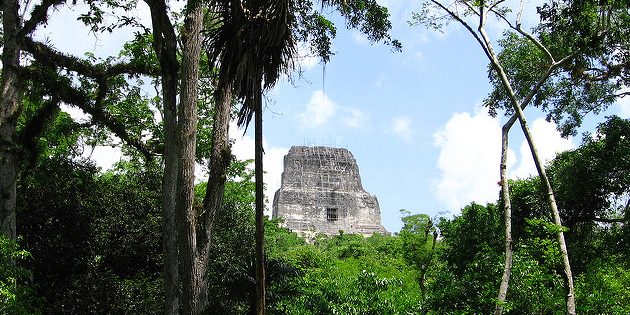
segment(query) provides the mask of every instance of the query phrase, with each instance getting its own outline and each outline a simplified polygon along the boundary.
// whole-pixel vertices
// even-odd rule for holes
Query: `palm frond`
[[[219,71],[216,89],[221,90],[231,86],[234,95],[243,101],[238,117],[238,125],[247,127],[254,113],[257,102],[262,102],[262,92],[273,87],[280,77],[293,69],[296,52],[296,41],[292,33],[295,21],[293,14],[294,0],[246,0],[238,1],[216,0],[209,14],[209,28],[205,35],[206,49],[210,59],[214,61]]]

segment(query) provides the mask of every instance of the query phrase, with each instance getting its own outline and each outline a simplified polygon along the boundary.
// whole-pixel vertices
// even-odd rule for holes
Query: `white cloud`
[[[409,141],[411,139],[413,131],[412,131],[410,119],[406,116],[401,116],[393,118],[390,122],[391,132],[405,140]]]
[[[289,149],[281,147],[272,147],[265,150],[264,164],[265,173],[266,192],[265,192],[270,209],[273,201],[274,195],[276,191],[280,188],[281,182],[281,176],[283,172],[284,168],[284,156],[288,153]]]
[[[307,128],[314,128],[325,124],[331,118],[335,115],[337,105],[321,90],[315,90],[312,94],[305,112],[299,114],[299,116],[303,126]]]
[[[440,150],[437,165],[440,175],[434,185],[436,196],[451,211],[457,212],[462,207],[472,202],[482,203],[494,202],[498,199],[499,188],[497,184],[499,180],[499,168],[501,144],[501,124],[498,119],[492,118],[482,111],[478,111],[473,116],[469,113],[455,113],[447,123],[440,130],[435,133],[435,144]],[[546,122],[542,117],[533,121],[530,128],[540,157],[546,163],[555,157],[558,152],[564,151],[575,147],[572,139],[562,139],[554,124]],[[511,178],[524,178],[537,174],[529,148],[525,140],[520,143],[518,157],[510,147],[508,151],[508,173]],[[520,132],[519,126],[514,126],[511,135],[511,139]]]
[[[447,206],[448,210],[456,212],[462,207],[471,202],[484,203],[496,201],[498,194],[498,187],[501,138],[501,128],[499,120],[491,117],[482,111],[477,111],[472,117],[470,113],[455,113],[443,127],[435,133],[435,144],[440,150],[437,166],[441,174],[434,187],[437,198]]]
[[[341,120],[346,127],[353,128],[358,128],[364,126],[368,118],[366,113],[356,108],[342,108],[346,115],[345,117],[341,118]]]
[[[263,143],[264,153],[263,157],[264,181],[266,185],[265,194],[267,201],[268,211],[267,215],[270,215],[271,205],[275,192],[280,188],[281,180],[281,175],[283,171],[283,166],[284,156],[288,153],[289,149],[281,147],[269,147],[264,138]],[[243,160],[254,159],[254,139],[246,135],[243,135],[241,130],[237,128],[235,123],[230,124],[230,133],[235,140],[235,142],[232,146],[232,152],[238,159]]]
[[[555,123],[545,121],[543,118],[537,118],[531,125],[530,129],[534,143],[536,146],[538,154],[544,165],[555,157],[557,153],[575,148],[572,136],[566,139],[562,138],[556,128]],[[521,157],[519,165],[510,173],[510,178],[524,178],[537,174],[534,162],[527,142],[525,140],[521,143],[520,150]],[[517,125],[512,128],[518,128]]]

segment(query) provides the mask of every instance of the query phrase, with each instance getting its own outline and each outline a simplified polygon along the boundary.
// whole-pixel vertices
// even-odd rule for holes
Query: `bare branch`
[[[517,14],[516,23],[517,28],[521,29],[522,21],[523,5],[523,0],[520,0],[519,3],[519,10]]]
[[[481,13],[477,11],[474,6],[473,6],[469,3],[465,1],[461,2],[471,11],[476,15],[479,16],[480,14]]]
[[[448,8],[441,3],[435,0],[431,0],[431,2],[435,4],[441,8],[445,11],[453,18],[466,28],[469,32],[481,46],[484,51],[488,57],[489,57],[486,44],[481,39],[479,36],[466,21],[463,20],[459,15]]]
[[[489,12],[495,10],[496,6],[497,7],[504,2],[505,2],[505,0],[501,0],[496,2],[495,3],[490,6],[489,6],[488,10]]]
[[[485,18],[486,16],[484,8],[485,4],[485,0],[481,0],[480,4],[479,15],[479,23],[478,30],[481,34],[483,27],[484,29],[485,22]]]
[[[520,16],[522,12],[522,7],[521,6],[521,11],[519,11],[516,23],[514,24],[509,20],[508,20],[506,16],[500,12],[499,12],[493,7],[489,10],[492,12],[509,26],[509,28],[515,31],[528,39],[534,43],[540,50],[544,52],[549,59],[551,63],[555,63],[555,59],[551,53],[538,39],[533,36],[528,32],[524,31],[521,26],[520,20]],[[521,5],[522,6],[522,2]]]
[[[516,30],[518,28],[518,24],[514,25],[502,12],[497,11],[495,7],[494,6],[490,8],[489,11],[490,12],[494,13],[496,16],[507,24],[509,28]]]

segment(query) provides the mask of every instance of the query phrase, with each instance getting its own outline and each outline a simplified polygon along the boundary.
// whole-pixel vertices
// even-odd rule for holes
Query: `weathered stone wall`
[[[273,204],[273,218],[283,218],[287,228],[306,236],[312,236],[318,233],[334,235],[340,232],[369,235],[376,233],[388,233],[381,224],[380,208],[376,197],[369,194],[363,189],[356,161],[353,156],[347,149],[318,146],[314,147],[294,146],[284,158],[284,171],[282,175],[281,187],[275,194]]]

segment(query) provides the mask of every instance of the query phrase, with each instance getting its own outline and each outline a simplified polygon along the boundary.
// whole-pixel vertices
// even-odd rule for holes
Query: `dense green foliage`
[[[58,52],[28,41],[29,66],[24,67],[23,94],[15,134],[21,151],[17,187],[17,218],[20,236],[16,242],[0,235],[0,314],[94,314],[159,314],[164,309],[161,195],[163,170],[158,157],[164,150],[164,131],[154,113],[164,110],[160,97],[148,98],[142,93],[140,73],[153,77],[159,64],[149,29],[142,29],[118,56],[100,60],[89,54],[85,59],[61,56]],[[448,219],[403,211],[403,227],[398,234],[365,237],[358,235],[317,236],[311,243],[282,227],[282,221],[266,221],[267,310],[273,314],[486,314],[494,310],[503,261],[503,221],[499,199],[496,204],[464,206],[460,215]],[[565,298],[561,257],[554,234],[561,229],[566,232],[575,278],[579,314],[630,314],[630,159],[630,121],[611,116],[577,149],[560,154],[548,166],[564,227],[552,224],[543,191],[537,177],[510,182],[513,213],[514,263],[505,314],[564,314]],[[532,32],[556,59],[569,56],[535,95],[532,103],[547,112],[547,119],[558,122],[565,134],[573,133],[585,114],[606,109],[630,83],[628,38],[630,22],[626,1],[568,1],[554,1],[538,8],[543,22]],[[222,206],[214,223],[208,272],[208,314],[252,314],[255,308],[254,203],[253,173],[248,162],[231,161]],[[291,11],[292,33],[285,33],[288,39],[310,43],[311,52],[328,62],[336,27],[321,13],[325,5],[335,8],[345,19],[347,26],[361,30],[372,41],[382,41],[400,50],[400,43],[389,37],[388,11],[374,0],[322,1],[322,10],[317,10],[312,1],[297,1]],[[550,60],[534,42],[508,32],[500,42],[500,59],[519,99],[525,98]],[[196,160],[204,163],[211,147],[212,105],[214,70],[207,56],[201,60],[202,70]],[[126,160],[104,173],[80,153],[92,144],[118,144],[114,134],[124,143]],[[134,23],[119,16],[121,25],[104,25],[102,4],[89,1],[90,12],[80,19],[99,33]],[[489,77],[494,88],[485,103],[493,113],[505,108],[510,113],[507,93],[492,70]],[[79,123],[59,109],[60,102],[79,106],[93,118]],[[206,183],[196,185],[195,211],[201,212]],[[106,1],[105,5],[125,10],[133,9],[135,2]],[[243,40],[234,42],[234,49],[243,49]],[[117,58],[132,60],[130,64],[117,64]],[[251,75],[237,82],[248,84]]]
[[[26,268],[18,264],[22,262],[30,256],[29,252],[20,248],[16,242],[9,239],[3,235],[0,235],[0,314],[9,314],[38,313],[37,306],[37,301],[34,297],[33,290],[28,284],[28,278],[31,274]]]
[[[159,191],[160,178],[158,173],[149,169],[138,169],[129,164],[126,168],[102,174],[90,163],[55,158],[43,160],[34,168],[23,172],[18,189],[22,197],[18,209],[18,220],[21,224],[24,246],[29,249],[33,257],[27,267],[32,270],[35,281],[34,288],[44,300],[42,311],[46,313],[89,313],[100,312],[117,313],[129,311],[144,313],[157,313],[161,306],[158,292],[161,286]]]
[[[603,111],[620,97],[629,94],[624,88],[630,83],[630,17],[627,0],[608,0],[602,1],[580,0],[549,1],[536,8],[542,23],[535,26],[530,32],[537,42],[523,36],[515,29],[506,32],[498,43],[500,47],[498,58],[518,99],[523,100],[545,72],[551,63],[550,55],[557,61],[564,60],[544,82],[534,96],[532,104],[546,112],[548,121],[554,121],[563,135],[575,135],[577,127],[581,126],[584,116],[590,113],[598,114]],[[510,116],[513,111],[507,91],[491,65],[488,69],[488,75],[493,88],[484,103],[490,110],[490,114],[496,114],[499,108],[504,110]]]
[[[286,296],[277,303],[276,310],[283,314],[402,314],[406,312],[415,313],[419,305],[419,289],[415,280],[417,276],[413,268],[405,264],[402,254],[402,245],[399,240],[376,235],[366,239],[359,235],[342,235],[330,238],[320,237],[314,243],[288,248],[284,255],[285,262],[294,267],[297,275],[292,281],[296,292],[291,296]]]
[[[157,166],[124,160],[115,169],[103,173],[87,160],[52,156],[39,158],[35,166],[21,170],[18,220],[22,227],[19,245],[3,239],[0,255],[0,309],[5,313],[131,313],[152,314],[161,312],[162,272],[159,199],[161,175]],[[459,216],[439,219],[402,210],[404,226],[398,234],[365,236],[342,234],[332,237],[318,236],[310,243],[284,228],[275,220],[266,222],[268,310],[273,314],[481,314],[493,311],[503,260],[502,214],[499,206],[471,204],[463,208]],[[547,166],[557,191],[575,272],[578,311],[582,314],[627,314],[630,309],[630,274],[627,219],[628,177],[627,153],[630,149],[630,121],[611,116],[593,137],[586,137],[579,148],[561,154]],[[535,177],[511,182],[514,223],[514,263],[512,281],[504,309],[508,314],[563,314],[564,295],[561,258],[554,235],[559,227],[551,223],[539,183]],[[212,246],[213,257],[209,270],[209,312],[215,314],[250,314],[254,305],[254,185],[249,162],[234,162],[229,169],[223,207],[217,219]],[[205,183],[197,185],[199,210]]]
[[[18,220],[24,226],[22,243],[31,251],[33,257],[22,266],[12,268],[8,258],[3,260],[2,266],[11,272],[31,270],[34,281],[29,287],[24,279],[13,280],[20,288],[33,289],[41,300],[39,311],[46,313],[136,313],[151,314],[160,312],[161,269],[159,193],[160,175],[154,168],[124,161],[115,170],[102,173],[87,161],[51,158],[40,161],[36,168],[23,171],[19,188],[25,198],[21,200]],[[414,269],[405,262],[402,242],[397,238],[376,235],[368,239],[355,235],[344,235],[333,238],[320,237],[315,244],[309,244],[271,220],[267,225],[268,262],[270,310],[291,314],[318,314],[334,312],[342,314],[397,313],[417,308],[419,292]],[[219,314],[244,314],[249,312],[253,296],[253,227],[253,188],[252,175],[245,162],[232,164],[229,174],[232,179],[226,186],[225,205],[218,218],[212,248],[214,256],[210,266],[210,310]],[[202,184],[196,188],[202,192],[206,185]],[[17,251],[15,255],[24,256],[25,252]]]

